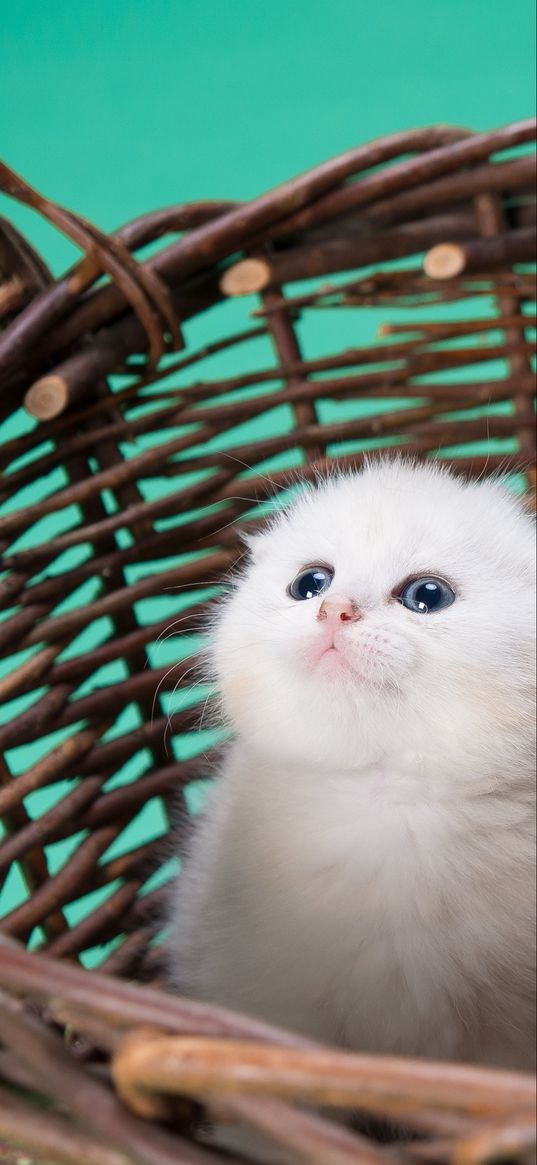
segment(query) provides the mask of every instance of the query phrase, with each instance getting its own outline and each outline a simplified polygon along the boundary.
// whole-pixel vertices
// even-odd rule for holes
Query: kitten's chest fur
[[[373,765],[357,773],[309,775],[294,772],[273,774],[274,790],[270,776],[259,796],[259,788],[237,807],[251,823],[251,857],[267,887],[280,881],[285,872],[290,900],[314,889],[319,910],[324,912],[326,925],[338,909],[356,912],[356,929],[372,915],[383,919],[385,927],[399,933],[404,916],[425,927],[448,922],[456,911],[453,901],[455,886],[467,894],[482,887],[483,876],[499,859],[491,852],[496,835],[501,835],[504,849],[509,832],[507,817],[511,819],[511,830],[526,816],[525,806],[496,811],[495,803],[474,802],[454,793],[441,796],[426,773],[426,762],[410,759],[405,766],[392,762]]]
[[[530,965],[531,932],[527,909],[527,881],[531,863],[531,815],[525,804],[497,805],[493,799],[466,799],[454,789],[443,797],[421,761],[410,758],[406,764],[384,763],[354,774],[259,773],[254,794],[239,797],[229,818],[234,856],[228,884],[240,896],[240,927],[247,943],[243,954],[261,975],[270,966],[271,978],[262,979],[259,1002],[252,994],[252,1010],[261,1010],[269,1017],[357,1047],[443,1056],[464,1055],[460,1028],[482,1026],[479,1000],[498,991],[499,980],[508,978],[506,952]],[[306,1000],[317,1025],[300,1016]]]

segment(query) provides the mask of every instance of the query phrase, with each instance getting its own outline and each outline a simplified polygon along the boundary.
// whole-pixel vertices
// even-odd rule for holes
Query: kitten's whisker
[[[213,537],[221,533],[225,530],[231,527],[242,518],[243,518],[244,514],[239,514],[225,524],[219,527],[214,531],[212,531],[210,537]]]
[[[153,726],[154,722],[155,705],[163,684],[165,684],[168,678],[176,668],[180,667],[183,661],[179,660],[172,664],[164,676],[159,681],[153,697],[151,715],[151,726]],[[173,695],[183,680],[195,670],[199,665],[198,660],[192,665],[187,670],[178,680],[173,691]]]
[[[164,677],[161,678],[154,693],[152,702],[151,713],[151,718],[150,722],[152,728],[154,724],[155,709],[157,700],[162,686],[165,682],[168,676],[178,665],[178,663],[174,663]]]
[[[204,703],[199,724],[199,731],[201,731],[203,727],[203,723],[204,719],[210,700],[214,698],[215,692],[210,692],[207,696]]]
[[[167,717],[163,737],[164,744],[166,745],[166,740],[168,733],[172,731],[172,724],[173,718],[176,714],[172,706],[174,697],[180,685],[180,680],[174,687],[170,695],[170,706]],[[200,679],[188,687],[189,694],[193,693],[199,686],[204,686],[206,682],[204,679]]]
[[[170,695],[170,709],[168,712],[163,739],[165,747],[167,747],[167,739],[168,729],[171,733],[172,727],[172,719],[175,713],[173,711],[172,706],[174,697],[183,679],[193,671],[197,665],[193,665],[176,683]],[[195,691],[197,687],[204,685],[206,681],[202,678],[188,686],[189,694]]]
[[[226,450],[220,452],[219,455],[226,457],[247,469],[256,472],[257,476],[268,482],[276,493],[280,488],[274,480],[267,475],[259,471],[258,467],[250,464],[240,458],[239,458]]]
[[[185,622],[190,619],[203,621],[206,617],[206,612],[198,612],[195,616],[187,613],[175,620],[164,629],[162,631],[153,642],[154,644],[158,644],[168,638],[173,629],[181,623]],[[185,631],[189,631],[188,627]],[[176,633],[184,633],[184,631]]]
[[[216,576],[212,579],[192,582],[183,584],[176,584],[165,587],[162,588],[162,593],[169,591],[181,590],[208,589],[221,584],[221,577]]]
[[[172,639],[178,637],[186,635],[192,635],[198,637],[201,632],[196,632],[196,629],[185,628],[178,630],[172,630],[166,635],[163,634],[159,639],[158,643],[158,647],[161,647]]]

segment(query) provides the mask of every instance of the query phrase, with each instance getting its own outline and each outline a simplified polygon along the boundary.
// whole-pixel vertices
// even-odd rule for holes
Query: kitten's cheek
[[[244,707],[246,702],[252,691],[252,677],[247,673],[235,673],[221,678],[220,688],[226,713],[226,715],[236,723],[240,718],[241,711]]]

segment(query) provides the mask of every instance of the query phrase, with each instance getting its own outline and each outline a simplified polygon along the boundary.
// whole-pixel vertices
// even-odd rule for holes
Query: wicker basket
[[[535,489],[532,364],[535,286],[534,122],[525,122],[480,135],[442,126],[397,134],[338,157],[247,204],[200,202],[148,214],[110,236],[38,194],[8,168],[0,166],[0,189],[39,211],[81,248],[84,258],[58,281],[15,228],[0,219],[0,420],[3,426],[0,543],[2,566],[0,769],[0,884],[8,901],[0,926],[0,1159],[87,1165],[209,1165],[222,1157],[202,1142],[200,1115],[241,1122],[268,1134],[301,1162],[334,1165],[531,1159],[534,1125],[532,1081],[524,1075],[359,1055],[319,1048],[246,1017],[170,996],[161,989],[161,909],[167,872],[166,823],[191,809],[219,739],[195,734],[206,691],[188,687],[200,611],[240,553],[237,528],[257,525],[277,490],[292,488],[297,465],[307,477],[326,459],[359,466],[366,448],[405,449],[418,458],[442,456],[467,475],[505,469],[518,489]],[[389,1145],[333,1123],[306,1106],[320,1102],[390,1120],[414,1135]],[[158,639],[176,619],[185,635],[159,656]],[[364,340],[380,324],[378,342]]]

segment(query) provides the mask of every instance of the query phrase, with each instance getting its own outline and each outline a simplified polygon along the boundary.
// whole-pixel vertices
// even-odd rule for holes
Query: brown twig
[[[536,229],[528,228],[479,240],[474,240],[463,243],[449,242],[436,244],[426,255],[423,266],[426,274],[435,279],[450,279],[472,271],[486,271],[506,264],[523,263],[532,263],[535,259],[537,240]]]

